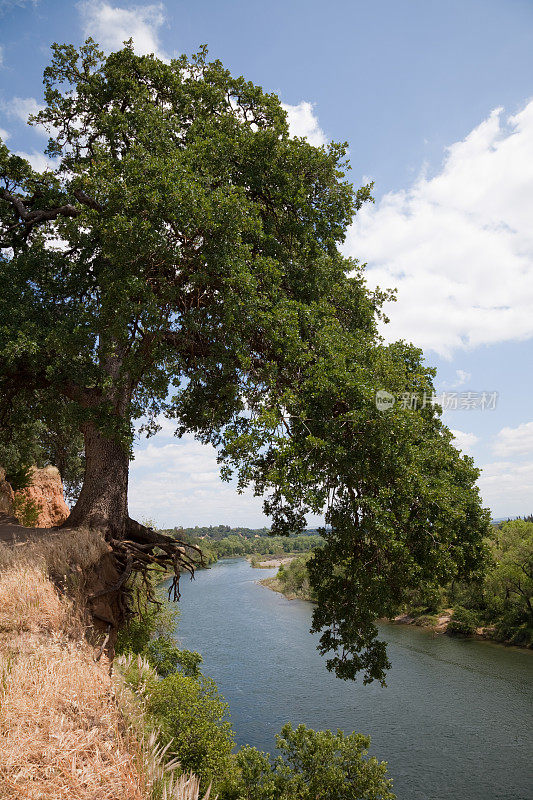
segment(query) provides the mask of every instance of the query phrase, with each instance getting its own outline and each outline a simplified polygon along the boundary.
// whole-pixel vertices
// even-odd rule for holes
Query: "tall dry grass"
[[[164,750],[158,747],[156,734],[144,737],[130,720],[135,697],[127,700],[110,673],[109,664],[95,661],[94,651],[85,639],[83,613],[77,606],[75,593],[69,597],[60,593],[49,577],[49,572],[72,582],[72,575],[97,562],[107,545],[87,533],[74,542],[71,536],[53,534],[47,538],[19,548],[0,547],[0,800],[198,800],[198,782],[195,776],[179,774],[179,765],[166,763]]]
[[[69,530],[52,530],[25,542],[12,545],[0,544],[0,570],[5,570],[11,566],[17,566],[23,563],[29,563],[33,565],[41,565],[47,574],[56,578],[65,577],[70,581],[90,567],[99,562],[104,554],[110,552],[111,548],[102,535],[95,531],[83,529]]]

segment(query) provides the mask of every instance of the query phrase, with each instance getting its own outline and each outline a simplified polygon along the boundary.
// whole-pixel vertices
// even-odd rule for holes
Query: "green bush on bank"
[[[234,739],[230,724],[227,704],[219,695],[215,682],[201,673],[202,658],[200,653],[180,648],[173,637],[178,617],[177,607],[166,604],[156,605],[148,602],[145,588],[134,581],[131,589],[136,598],[136,613],[119,633],[116,650],[117,654],[125,656],[119,663],[125,683],[140,699],[147,732],[155,730],[162,746],[167,746],[166,756],[169,760],[178,759],[183,772],[192,771],[200,778],[202,793],[212,784],[214,797],[229,772]]]
[[[385,762],[378,762],[376,758],[368,757],[369,737],[354,733],[347,735],[339,730],[335,734],[330,731],[315,731],[301,724],[295,729],[288,722],[276,737],[276,745],[280,754],[275,759],[251,747],[244,747],[237,754],[235,759],[238,770],[235,791],[227,796],[227,800],[390,800],[396,796],[391,792],[392,782],[386,777],[387,767]]]
[[[308,553],[297,557],[285,565],[281,565],[275,577],[276,584],[283,593],[290,597],[313,600],[313,595],[309,580],[309,576],[307,568],[307,564],[312,554]]]
[[[159,729],[162,743],[169,744],[168,753],[170,757],[179,759],[182,769],[193,772],[200,778],[202,790],[206,791],[211,784],[215,795],[231,768],[231,754],[234,744],[233,732],[228,717],[228,706],[219,695],[217,687],[213,680],[201,674],[191,677],[180,672],[176,672],[160,680],[152,687],[146,699],[146,712],[154,728]]]
[[[454,609],[453,616],[450,621],[447,629],[450,634],[457,635],[472,635],[476,630],[479,624],[479,618],[474,612],[459,606]]]

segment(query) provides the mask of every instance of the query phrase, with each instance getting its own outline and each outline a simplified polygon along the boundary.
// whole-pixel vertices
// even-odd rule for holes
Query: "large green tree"
[[[8,427],[13,409],[29,403],[36,418],[49,415],[60,397],[85,441],[85,480],[68,524],[102,527],[116,546],[122,541],[124,576],[156,545],[177,558],[172,543],[128,518],[127,488],[134,422],[142,417],[151,433],[161,412],[176,421],[177,433],[191,432],[218,448],[228,476],[236,468],[241,486],[252,484],[264,500],[276,533],[302,530],[308,512],[326,513],[325,544],[309,568],[317,604],[312,628],[321,632],[320,647],[339,676],[351,677],[363,669],[367,679],[382,678],[387,662],[383,645],[376,640],[375,618],[387,615],[406,593],[426,580],[465,574],[478,562],[487,521],[474,486],[477,473],[471,461],[458,455],[435,407],[376,409],[377,389],[431,396],[433,372],[424,365],[420,351],[404,343],[385,346],[375,327],[386,294],[366,289],[362,267],[338,252],[354,212],[371,197],[369,185],[354,192],[345,178],[345,145],[318,148],[291,136],[279,98],[207,61],[205,52],[166,64],[151,56],[135,56],[131,43],[105,58],[90,39],[82,48],[54,45],[51,65],[44,71],[45,106],[34,121],[51,131],[48,152],[56,166],[40,174],[2,145],[0,152],[0,220],[3,251],[0,339],[1,418]]]

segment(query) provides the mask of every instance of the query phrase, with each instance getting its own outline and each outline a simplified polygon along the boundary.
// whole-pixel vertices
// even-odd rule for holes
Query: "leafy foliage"
[[[31,465],[20,464],[20,465],[7,471],[5,477],[6,481],[10,484],[14,492],[21,490],[30,486],[32,482],[32,470]]]
[[[132,654],[147,656],[147,650],[151,642],[160,637],[166,639],[170,638],[176,627],[179,617],[179,608],[164,602],[166,596],[157,585],[157,578],[163,577],[161,573],[152,575],[152,584],[148,585],[137,576],[132,577],[128,583],[128,590],[131,597],[131,603],[130,616],[126,623],[119,630],[115,650],[118,655]],[[149,603],[149,595],[155,595],[158,603]]]
[[[533,595],[533,523],[518,519],[504,523],[495,530],[495,534],[490,543],[490,548],[493,566],[487,577],[487,588],[491,589],[493,594],[500,602],[514,605],[522,615],[533,615],[532,599]]]
[[[6,470],[8,480],[15,491],[24,487],[20,480],[32,465],[41,468],[51,464],[58,468],[61,476],[66,499],[73,500],[78,496],[83,477],[84,467],[83,440],[79,430],[69,418],[62,400],[56,398],[55,405],[50,407],[50,413],[46,414],[43,409],[38,412],[41,416],[37,418],[31,416],[33,412],[20,397],[17,402],[12,401],[8,415],[8,424],[0,424],[0,463]]]
[[[200,665],[202,662],[202,656],[197,652],[179,648],[174,639],[168,636],[159,636],[147,644],[143,650],[143,654],[151,665],[161,677],[165,678],[178,671],[188,677],[196,678],[200,676]]]
[[[309,561],[310,555],[304,555],[296,558],[287,564],[280,566],[277,575],[269,581],[275,588],[279,588],[282,593],[289,597],[297,597],[302,599],[313,600],[314,598],[312,589],[309,582],[309,574],[307,566]]]
[[[177,671],[154,684],[147,698],[146,709],[155,726],[160,729],[162,741],[170,743],[169,754],[179,759],[183,769],[192,771],[200,777],[204,791],[212,782],[214,790],[222,778],[230,769],[230,757],[233,744],[233,736],[227,716],[228,710],[227,704],[220,698],[214,681],[202,675],[191,677]]]
[[[245,747],[238,752],[236,759],[240,772],[239,789],[234,796],[240,800],[334,800],[392,800],[395,796],[391,790],[391,781],[386,778],[386,764],[374,758],[368,758],[369,737],[354,733],[346,735],[340,730],[335,734],[330,731],[315,731],[300,724],[295,730],[289,722],[276,737],[277,748],[281,753],[274,761],[270,761],[269,756],[250,747]]]
[[[453,616],[448,625],[448,632],[452,634],[470,635],[474,633],[479,623],[479,619],[475,613],[460,606],[459,606],[454,609]]]
[[[41,509],[39,503],[32,498],[27,497],[21,493],[16,493],[13,499],[14,514],[22,525],[26,527],[33,527],[36,525]]]

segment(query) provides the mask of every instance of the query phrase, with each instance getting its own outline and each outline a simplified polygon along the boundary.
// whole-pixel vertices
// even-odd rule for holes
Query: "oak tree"
[[[44,72],[45,106],[32,121],[48,129],[51,168],[41,173],[0,145],[1,296],[0,301],[0,420],[8,430],[22,405],[37,419],[52,418],[56,407],[84,437],[85,478],[67,525],[103,528],[115,548],[124,579],[151,558],[191,568],[190,551],[128,518],[128,472],[136,421],[152,434],[162,413],[175,421],[178,435],[189,432],[218,448],[226,478],[236,469],[240,488],[250,484],[264,499],[274,534],[302,531],[309,513],[325,513],[324,543],[310,563],[310,578],[317,601],[313,624],[329,664],[342,677],[383,678],[387,662],[384,646],[377,639],[376,618],[389,615],[408,591],[426,581],[466,574],[478,561],[487,521],[475,487],[477,473],[470,459],[459,456],[434,404],[397,404],[385,411],[376,406],[376,390],[432,397],[434,372],[424,365],[421,352],[407,343],[384,344],[376,327],[388,294],[366,288],[363,266],[338,251],[354,213],[372,196],[370,185],[354,191],[346,178],[346,145],[334,144],[318,148],[290,134],[280,99],[208,60],[204,49],[190,60],[183,55],[167,64],[152,56],[135,56],[131,42],[106,58],[90,39],[80,48],[54,44],[52,62]]]

